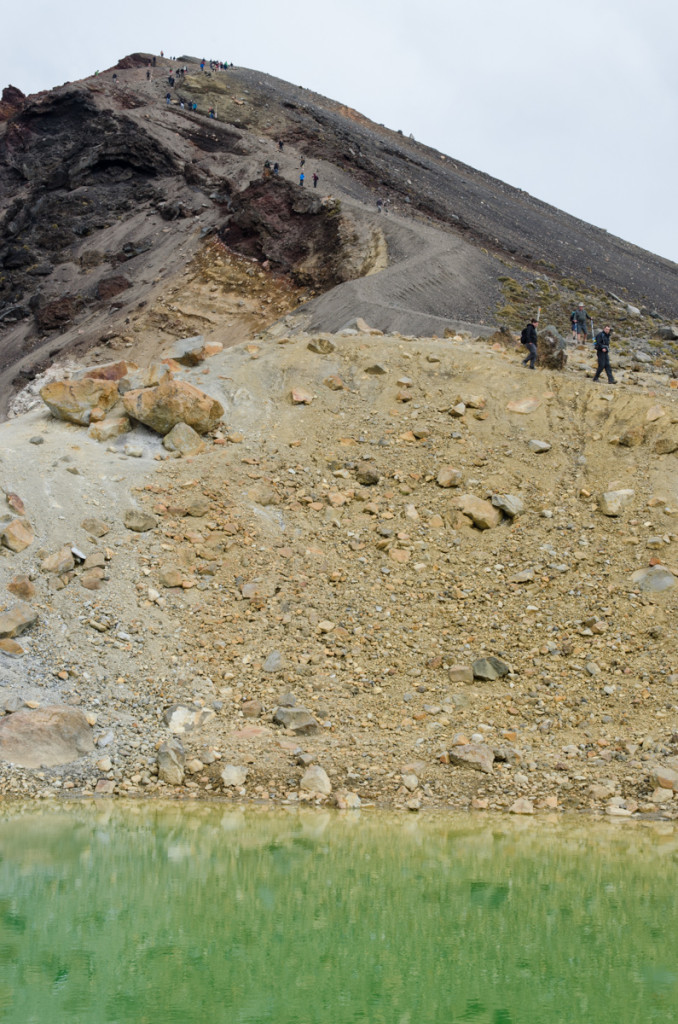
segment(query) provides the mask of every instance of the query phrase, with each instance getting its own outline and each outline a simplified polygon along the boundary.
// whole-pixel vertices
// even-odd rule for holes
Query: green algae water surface
[[[559,825],[546,822],[380,816],[357,813],[268,813],[213,806],[73,805],[54,810],[9,808],[0,815],[0,1022],[11,1024],[419,1024],[478,1022],[485,1024],[668,1024],[678,1021],[678,832],[671,826]]]

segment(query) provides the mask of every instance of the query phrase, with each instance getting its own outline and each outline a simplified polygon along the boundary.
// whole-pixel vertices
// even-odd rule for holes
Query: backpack
[[[528,327],[526,326],[522,331],[520,340],[521,344],[526,345],[530,344],[528,336],[527,338],[528,332]]]

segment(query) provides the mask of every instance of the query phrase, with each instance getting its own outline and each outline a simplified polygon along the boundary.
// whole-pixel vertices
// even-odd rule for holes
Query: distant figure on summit
[[[313,187],[316,189],[319,178],[318,172],[314,172],[312,177],[313,179]]]
[[[595,346],[598,363],[596,373],[593,379],[594,382],[598,380],[604,370],[606,372],[608,383],[614,384],[616,381],[612,375],[609,358],[609,341],[611,330],[610,326],[606,325],[600,333],[595,337]]]
[[[302,171],[299,176],[299,183],[303,188],[305,177],[305,175],[303,171]]]
[[[578,307],[571,313],[570,318],[574,341],[578,343],[580,333],[582,336],[582,343],[585,343],[587,338],[587,315],[584,307],[584,303],[579,303]]]
[[[522,363],[523,366],[529,364],[529,368],[534,370],[537,356],[537,330],[538,320],[534,318],[526,325],[521,334],[521,344],[527,347],[528,353]]]

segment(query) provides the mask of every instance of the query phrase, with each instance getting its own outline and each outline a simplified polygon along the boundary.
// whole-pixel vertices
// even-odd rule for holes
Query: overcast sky
[[[128,53],[139,51],[212,57],[264,71],[329,96],[450,155],[645,248],[678,262],[678,206],[675,185],[678,150],[677,0],[431,0],[320,0],[301,4],[283,0],[254,0],[236,5],[207,0],[197,4],[168,0],[119,0],[108,6],[83,0],[62,0],[57,4],[26,0],[4,12],[0,52],[0,85],[11,83],[28,93],[73,80],[109,66]]]

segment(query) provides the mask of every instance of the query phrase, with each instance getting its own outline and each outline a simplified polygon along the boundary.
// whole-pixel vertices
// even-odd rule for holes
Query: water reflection
[[[212,806],[70,805],[57,810],[9,809],[0,820],[0,1022],[71,1024],[189,1024],[206,1021],[242,1024],[422,1024],[442,1022],[493,1024],[678,1022],[678,973],[671,943],[678,924],[678,836],[672,828],[565,827],[546,823],[515,823],[314,813],[261,813]]]

